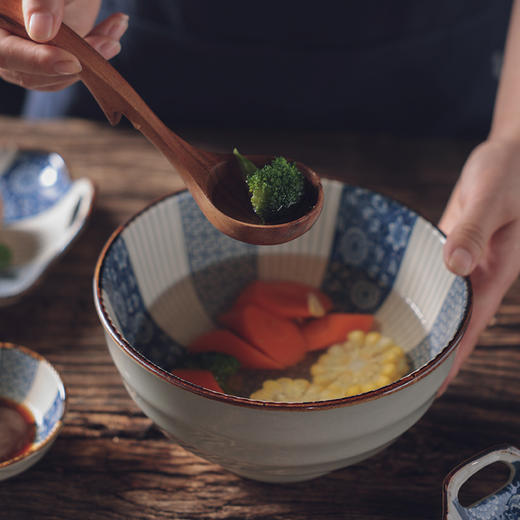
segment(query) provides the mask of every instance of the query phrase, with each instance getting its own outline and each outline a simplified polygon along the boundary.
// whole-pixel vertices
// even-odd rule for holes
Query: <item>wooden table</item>
[[[293,519],[382,519],[417,520],[440,519],[442,481],[449,469],[476,453],[498,443],[520,443],[520,285],[514,286],[506,297],[493,325],[483,334],[479,346],[454,383],[417,424],[377,457],[311,482],[280,486],[243,480],[195,456],[167,440],[131,401],[109,356],[92,300],[92,275],[97,256],[113,228],[160,195],[183,187],[164,159],[137,132],[83,121],[32,123],[0,117],[0,146],[6,144],[49,149],[62,153],[75,177],[91,177],[98,189],[96,207],[85,232],[30,296],[14,306],[0,309],[1,340],[26,345],[47,357],[61,373],[68,391],[68,411],[61,435],[42,461],[22,475],[0,484],[0,516],[1,520],[46,519],[72,520],[183,519]],[[474,143],[436,140],[285,132],[180,131],[182,135],[198,145],[215,150],[229,150],[237,144],[244,152],[275,152],[301,160],[325,175],[341,178],[392,195],[436,222],[463,163]],[[466,492],[477,496],[498,480],[493,472]]]

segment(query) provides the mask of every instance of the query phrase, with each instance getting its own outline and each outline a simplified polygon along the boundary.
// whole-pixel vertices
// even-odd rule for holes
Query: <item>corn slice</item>
[[[408,372],[409,366],[404,350],[391,339],[376,332],[365,333],[358,330],[350,333],[346,342],[333,345],[310,367],[311,380],[284,378],[264,381],[261,389],[250,395],[252,399],[280,402],[302,402],[342,398],[372,391],[387,385],[398,379]]]

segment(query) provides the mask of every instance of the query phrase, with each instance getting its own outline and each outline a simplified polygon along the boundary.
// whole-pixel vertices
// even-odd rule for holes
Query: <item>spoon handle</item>
[[[110,123],[115,126],[120,120],[122,114],[151,142],[160,150],[183,178],[188,187],[195,181],[199,186],[206,183],[204,178],[193,178],[193,172],[208,168],[215,162],[211,160],[211,155],[200,152],[169,129],[156,115],[125,79],[96,51],[82,38],[66,25],[62,24],[55,38],[48,43],[59,47],[73,54],[83,66],[79,76],[98,103]],[[29,38],[25,29],[20,0],[1,0],[0,11],[0,27],[25,38]]]

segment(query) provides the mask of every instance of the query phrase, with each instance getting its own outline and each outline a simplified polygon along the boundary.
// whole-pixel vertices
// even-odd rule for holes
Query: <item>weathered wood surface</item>
[[[45,355],[60,370],[68,391],[68,410],[65,427],[46,458],[19,477],[0,483],[0,518],[4,520],[43,519],[47,520],[208,519],[288,519],[423,520],[440,518],[442,479],[451,468],[476,453],[498,443],[520,444],[520,285],[514,286],[506,297],[493,325],[483,334],[480,344],[453,384],[417,424],[377,457],[309,483],[280,486],[245,481],[195,456],[167,440],[130,400],[108,355],[92,300],[92,274],[99,250],[115,227],[155,198],[183,186],[164,159],[138,133],[82,121],[30,123],[0,117],[0,144],[52,149],[63,155],[75,177],[91,177],[98,189],[95,210],[85,232],[30,296],[14,306],[0,309],[1,340],[23,344]],[[464,142],[308,133],[180,132],[183,136],[208,150],[229,150],[236,145],[248,153],[270,151],[299,159],[322,173],[392,195],[436,221],[472,143]],[[492,474],[467,492],[476,496],[498,480]]]

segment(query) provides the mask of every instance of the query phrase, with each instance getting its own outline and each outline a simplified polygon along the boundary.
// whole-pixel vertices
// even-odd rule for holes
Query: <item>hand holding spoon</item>
[[[204,215],[220,231],[238,240],[254,244],[277,244],[289,241],[301,235],[309,229],[319,216],[323,205],[323,192],[319,177],[313,170],[300,163],[295,163],[306,179],[307,188],[304,203],[295,218],[286,222],[273,224],[263,224],[252,209],[246,185],[233,153],[221,154],[206,152],[195,148],[166,127],[163,123],[121,75],[87,43],[63,23],[55,38],[48,43],[70,52],[79,60],[83,69],[79,76],[96,100],[111,124],[115,126],[123,115],[163,154],[181,176]],[[0,27],[25,38],[29,38],[25,29],[20,0],[0,0]],[[270,161],[273,157],[257,155],[248,157],[259,167]]]

